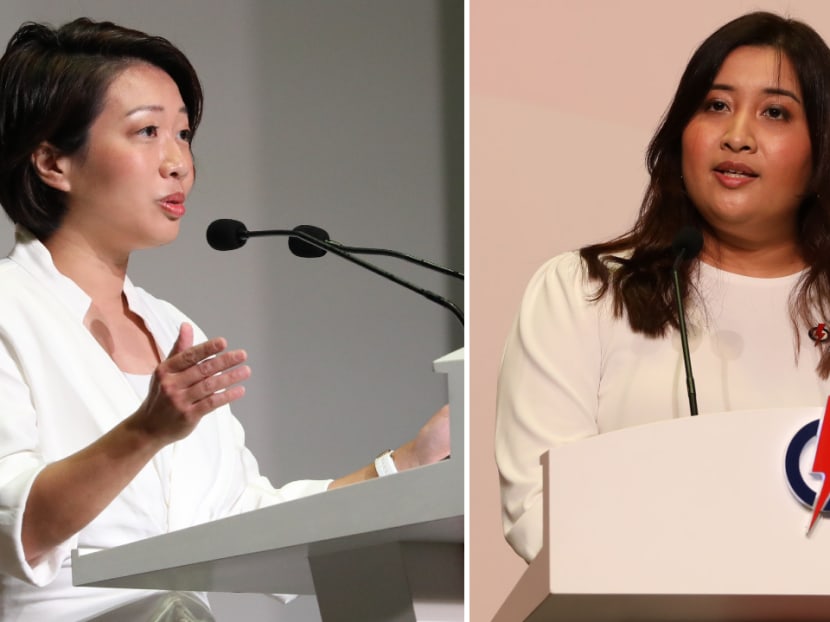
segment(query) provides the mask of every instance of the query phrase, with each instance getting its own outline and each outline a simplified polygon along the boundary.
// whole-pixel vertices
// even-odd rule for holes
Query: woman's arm
[[[542,546],[542,469],[539,456],[551,447],[598,434],[597,418],[601,365],[598,307],[600,303],[588,302],[591,288],[577,253],[566,253],[545,264],[532,278],[527,288],[516,320],[507,338],[498,384],[495,450],[501,485],[503,527],[507,540],[517,553],[530,562],[537,554]]]
[[[398,471],[434,463],[443,459],[449,455],[450,440],[449,431],[449,408],[446,404],[434,414],[420,430],[417,436],[393,451],[393,460]],[[329,489],[335,488],[375,478],[378,474],[373,463],[331,482]]]
[[[219,337],[193,347],[193,328],[187,322],[181,326],[178,338],[169,355],[156,369],[147,398],[136,412],[97,440],[75,454],[46,466],[36,477],[29,494],[23,516],[21,536],[26,560],[30,562],[77,533],[101,513],[162,447],[189,435],[203,417],[217,408],[242,397],[245,388],[238,384],[249,377],[250,369],[243,364],[247,355],[242,350],[226,351],[226,341]]]

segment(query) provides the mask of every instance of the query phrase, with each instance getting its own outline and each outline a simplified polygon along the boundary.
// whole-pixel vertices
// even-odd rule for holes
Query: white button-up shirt
[[[255,459],[245,447],[243,429],[226,405],[203,419],[190,436],[163,449],[95,520],[67,541],[31,564],[26,562],[21,543],[22,515],[31,486],[42,467],[84,448],[137,409],[143,399],[83,324],[91,300],[73,281],[57,271],[46,248],[28,233],[19,229],[15,246],[9,257],[0,261],[0,574],[0,617],[4,620],[81,620],[147,596],[147,591],[71,587],[70,550],[75,547],[88,551],[106,548],[326,490],[330,480],[302,480],[276,490],[258,471]],[[156,299],[127,279],[123,287],[130,309],[141,317],[162,352],[170,351],[183,321],[193,322],[169,303]],[[204,334],[194,325],[194,342],[206,340]]]

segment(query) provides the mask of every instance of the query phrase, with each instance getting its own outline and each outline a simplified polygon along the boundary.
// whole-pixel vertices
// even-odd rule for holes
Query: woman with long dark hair
[[[542,542],[540,454],[547,448],[607,431],[689,414],[671,269],[676,255],[671,244],[681,230],[690,226],[702,232],[701,254],[680,267],[701,414],[744,409],[822,405],[830,392],[830,352],[826,347],[825,319],[830,318],[830,48],[807,24],[759,11],[733,20],[708,37],[690,59],[671,105],[649,146],[646,162],[651,179],[636,222],[623,236],[550,259],[531,280],[506,346],[499,385],[496,453],[502,481],[503,514],[506,537],[519,554],[530,561],[538,552]]]

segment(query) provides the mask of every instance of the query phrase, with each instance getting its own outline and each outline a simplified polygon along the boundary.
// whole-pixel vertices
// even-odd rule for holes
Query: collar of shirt
[[[91,298],[71,279],[60,272],[55,266],[49,251],[34,235],[22,226],[17,225],[15,232],[15,244],[7,259],[17,264],[56,296],[69,310],[72,315],[82,322],[91,304]],[[137,288],[130,281],[129,277],[125,277],[123,289],[130,309],[142,316],[141,305],[135,305],[138,299],[136,292]]]

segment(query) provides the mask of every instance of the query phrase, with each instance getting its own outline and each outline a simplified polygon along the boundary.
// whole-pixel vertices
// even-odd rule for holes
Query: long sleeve
[[[21,541],[22,518],[31,486],[41,469],[89,445],[137,409],[145,397],[140,385],[132,384],[87,330],[82,321],[91,301],[78,286],[56,270],[45,247],[23,231],[11,256],[0,261],[0,466],[0,609],[4,620],[84,619],[153,595],[145,591],[72,587],[70,552],[75,547],[83,553],[108,548],[326,490],[330,480],[304,480],[275,488],[259,472],[256,461],[246,446],[242,426],[226,405],[207,415],[187,438],[162,448],[101,513],[82,530],[30,564],[26,562]],[[150,295],[126,280],[123,288],[131,309],[141,316],[162,352],[170,351],[183,321],[191,321],[175,307]],[[194,325],[195,340],[204,340],[206,336]]]
[[[105,548],[325,490],[328,480],[297,482],[277,490],[259,474],[255,460],[244,444],[243,428],[226,406],[207,416],[189,437],[160,451],[110,505],[81,532],[47,553],[30,566],[23,555],[21,536],[22,518],[31,485],[42,468],[89,445],[137,408],[144,396],[138,394],[82,324],[82,313],[88,302],[80,299],[73,305],[19,269],[13,262],[0,263],[0,277],[5,293],[0,299],[0,450],[0,573],[40,587],[51,583],[61,570],[67,571],[69,553],[75,546],[88,550]],[[126,283],[127,296],[135,303],[162,349],[169,350],[183,321],[190,321],[179,310]],[[196,340],[204,340],[204,334],[196,328]]]
[[[34,585],[46,585],[56,576],[64,559],[68,556],[76,541],[73,537],[42,556],[30,565],[26,562],[21,539],[22,519],[30,489],[35,479],[47,462],[40,451],[37,419],[32,398],[19,368],[3,342],[0,346],[0,402],[3,406],[0,421],[0,573],[10,575]]]
[[[74,538],[55,548],[30,565],[25,559],[21,538],[23,514],[30,489],[35,479],[45,464],[41,456],[26,442],[28,436],[25,432],[14,437],[4,434],[0,447],[3,457],[0,461],[0,573],[9,575],[34,585],[46,585],[57,575],[62,562],[69,554],[73,546]],[[4,392],[0,390],[0,401]]]
[[[503,357],[498,387],[496,435],[496,458],[500,474],[503,510],[503,524],[507,540],[520,556],[530,561],[537,555],[542,545],[542,472],[539,457],[550,447],[598,434],[597,414],[602,355],[600,346],[598,309],[603,305],[588,300],[592,291],[578,253],[567,253],[550,260],[533,276],[525,292],[519,313],[508,337]]]

